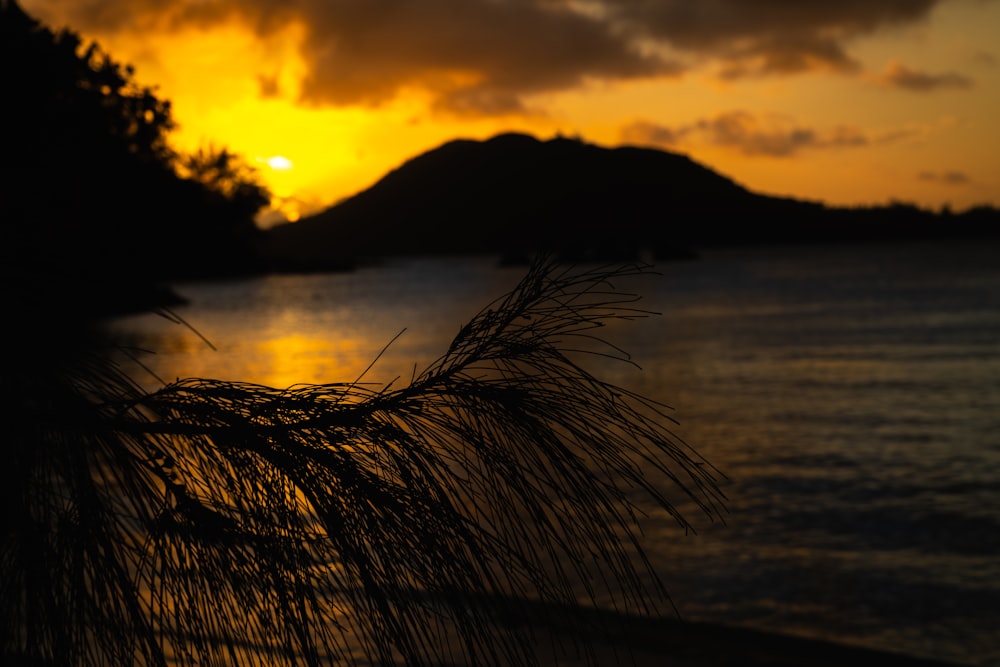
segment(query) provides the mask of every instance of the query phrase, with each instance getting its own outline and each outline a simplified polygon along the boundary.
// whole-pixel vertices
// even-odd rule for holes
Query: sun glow
[[[261,375],[253,379],[273,387],[286,387],[305,382],[314,383],[329,382],[331,378],[357,376],[369,361],[361,352],[365,349],[364,340],[349,338],[319,338],[301,334],[286,334],[263,340],[256,345],[258,364],[253,370]]]
[[[264,40],[237,23],[207,31],[193,28],[144,34],[141,39],[125,32],[84,36],[96,40],[117,59],[135,65],[138,81],[156,83],[156,95],[170,101],[177,126],[169,139],[174,148],[186,154],[215,143],[245,157],[257,170],[258,179],[273,193],[272,209],[263,215],[273,223],[278,219],[295,220],[330,205],[336,200],[370,185],[385,169],[385,159],[368,139],[387,116],[402,113],[398,106],[373,113],[366,109],[350,107],[330,109],[303,106],[299,101],[299,84],[306,70],[297,50],[303,34],[295,25]],[[426,148],[422,143],[412,153]]]
[[[284,171],[292,169],[293,165],[292,161],[285,157],[279,155],[266,158],[262,158],[262,161],[266,163],[271,169],[278,171]]]

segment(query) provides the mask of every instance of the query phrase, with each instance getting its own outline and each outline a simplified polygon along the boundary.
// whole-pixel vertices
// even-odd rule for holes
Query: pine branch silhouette
[[[580,364],[578,350],[629,361],[625,353],[601,341],[598,330],[609,321],[644,317],[636,296],[615,291],[613,281],[647,272],[641,265],[575,271],[539,260],[512,291],[473,317],[440,358],[406,384],[375,389],[359,382],[276,388],[204,379],[181,380],[147,394],[99,354],[79,362],[38,415],[23,414],[12,444],[14,474],[8,474],[7,512],[0,600],[6,613],[2,653],[48,664],[252,665],[307,664],[531,664],[536,659],[531,641],[503,621],[517,600],[551,603],[553,609],[611,600],[621,612],[655,614],[670,599],[643,553],[638,526],[640,507],[652,504],[670,514],[685,532],[693,527],[669,498],[689,498],[712,520],[723,511],[717,471],[672,433],[664,405],[591,376]]]

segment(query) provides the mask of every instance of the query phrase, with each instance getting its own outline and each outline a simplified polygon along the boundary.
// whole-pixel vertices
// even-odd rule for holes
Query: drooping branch
[[[591,376],[576,359],[578,351],[629,359],[596,335],[606,322],[646,316],[635,296],[615,291],[614,281],[646,272],[642,265],[578,271],[539,261],[515,289],[477,314],[461,331],[445,353],[408,384],[375,389],[358,383],[297,386],[287,390],[212,380],[181,380],[149,395],[134,390],[105,393],[98,427],[106,434],[96,495],[120,499],[87,511],[112,512],[134,546],[115,553],[146,624],[134,623],[138,643],[179,664],[318,664],[332,657],[344,662],[526,664],[534,659],[531,645],[496,623],[510,608],[482,603],[487,599],[526,599],[564,605],[611,602],[624,612],[651,613],[669,599],[643,553],[637,521],[645,506],[668,512],[685,531],[692,526],[670,499],[691,498],[709,518],[718,518],[723,502],[715,470],[670,431],[671,421],[659,403]]]
[[[593,377],[567,355],[577,349],[626,358],[619,350],[601,343],[595,331],[610,320],[645,316],[634,296],[614,291],[612,281],[643,272],[642,266],[577,272],[539,262],[510,294],[487,307],[463,328],[444,355],[406,386],[375,391],[356,385],[319,385],[280,391],[253,386],[191,381],[172,385],[148,398],[147,406],[163,416],[163,425],[205,429],[206,445],[227,459],[241,461],[240,476],[277,475],[304,497],[324,541],[358,585],[360,594],[349,599],[380,618],[360,632],[390,632],[375,645],[391,640],[414,663],[435,647],[430,637],[419,637],[427,617],[427,598],[394,599],[400,591],[433,592],[450,599],[463,593],[534,597],[564,603],[611,594],[628,610],[649,612],[657,598],[656,579],[642,558],[635,522],[641,501],[669,512],[685,530],[692,527],[668,499],[665,482],[696,502],[709,517],[718,516],[721,498],[713,469],[671,433],[662,405]],[[449,622],[475,613],[459,602],[447,610]],[[204,496],[211,506],[241,492],[233,489]]]

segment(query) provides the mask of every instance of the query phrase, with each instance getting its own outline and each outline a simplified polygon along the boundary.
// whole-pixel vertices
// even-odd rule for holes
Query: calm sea
[[[728,475],[729,514],[725,525],[702,522],[698,534],[685,536],[660,516],[648,520],[645,545],[684,618],[750,627],[977,665],[1000,664],[1000,246],[969,244],[917,244],[900,247],[754,249],[708,252],[700,260],[658,265],[659,275],[632,280],[621,287],[641,293],[644,305],[662,315],[610,327],[606,334],[643,368],[595,360],[597,374],[671,404],[680,425],[676,431]],[[130,342],[157,352],[142,359],[164,380],[197,375],[278,385],[356,380],[395,335],[406,329],[364,376],[374,383],[403,380],[439,355],[462,324],[495,297],[514,285],[524,271],[477,259],[403,261],[351,273],[283,276],[177,287],[192,303],[177,311],[217,348],[213,350],[189,330],[154,317],[125,318],[114,325]],[[153,388],[157,380],[136,371]]]

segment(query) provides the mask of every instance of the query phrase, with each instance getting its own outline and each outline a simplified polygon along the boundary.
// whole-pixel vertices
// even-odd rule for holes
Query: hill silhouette
[[[756,194],[683,155],[649,148],[629,147],[606,148],[563,137],[542,141],[527,135],[509,133],[483,141],[454,140],[408,161],[371,187],[310,218],[273,228],[265,234],[263,251],[275,269],[339,268],[391,256],[442,254],[496,254],[515,261],[545,250],[569,260],[618,260],[648,253],[659,259],[690,255],[699,247],[725,244],[800,243],[981,233],[999,228],[995,211],[942,216],[905,204],[863,209],[835,209],[813,202]]]

